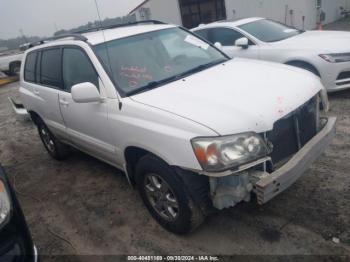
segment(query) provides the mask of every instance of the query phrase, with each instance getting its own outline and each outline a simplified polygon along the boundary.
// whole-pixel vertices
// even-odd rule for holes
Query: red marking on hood
[[[283,104],[284,100],[284,97],[280,97],[282,96],[278,97],[277,96],[277,100],[278,104]]]

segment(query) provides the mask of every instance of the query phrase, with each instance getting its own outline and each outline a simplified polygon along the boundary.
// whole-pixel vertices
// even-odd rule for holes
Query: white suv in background
[[[67,157],[70,145],[124,171],[130,183],[137,187],[144,202],[153,217],[164,227],[172,232],[180,234],[189,232],[201,223],[206,216],[215,210],[232,207],[242,201],[249,201],[252,193],[257,194],[259,204],[265,203],[283,191],[296,181],[316,158],[323,152],[335,134],[335,118],[322,117],[320,108],[327,106],[327,96],[318,77],[303,70],[267,62],[239,59],[230,59],[218,49],[180,27],[151,21],[121,26],[83,34],[66,36],[50,41],[43,41],[26,52],[22,70],[20,91],[24,105],[38,128],[43,144],[53,158],[62,159]]]
[[[232,57],[238,57],[258,59],[281,63],[305,69],[321,77],[323,84],[329,92],[338,91],[350,88],[350,32],[328,31],[302,31],[274,21],[262,18],[249,18],[235,21],[222,21],[200,26],[192,30],[192,31],[221,48],[226,53]]]

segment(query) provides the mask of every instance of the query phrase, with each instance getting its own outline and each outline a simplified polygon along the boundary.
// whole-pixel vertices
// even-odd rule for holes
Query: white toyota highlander
[[[230,59],[214,46],[202,40],[183,28],[154,21],[148,21],[79,34],[68,35],[34,44],[25,54],[20,91],[23,103],[37,127],[44,146],[53,158],[61,160],[68,156],[70,146],[81,150],[124,171],[129,182],[137,188],[146,206],[152,215],[163,227],[172,232],[182,234],[189,232],[198,226],[206,216],[217,210],[232,207],[243,201],[250,201],[251,194],[256,193],[259,204],[264,204],[293,184],[330,143],[335,134],[335,118],[326,116],[327,96],[319,78],[304,70],[268,62],[240,59]]]

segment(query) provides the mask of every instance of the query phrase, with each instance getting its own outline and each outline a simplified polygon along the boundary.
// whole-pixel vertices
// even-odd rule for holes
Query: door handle
[[[59,101],[62,106],[68,106],[69,104],[70,103],[62,99],[59,100]]]
[[[40,92],[39,91],[34,89],[33,93],[38,96],[40,95]]]

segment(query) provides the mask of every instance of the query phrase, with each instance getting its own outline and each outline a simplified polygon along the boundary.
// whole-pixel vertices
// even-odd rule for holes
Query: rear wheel
[[[191,232],[201,224],[204,220],[204,216],[198,206],[194,204],[192,199],[186,190],[186,186],[170,166],[158,158],[152,155],[146,155],[139,160],[136,167],[136,177],[137,187],[140,193],[142,199],[147,208],[156,221],[167,230],[176,234],[185,234]]]
[[[39,121],[37,125],[39,134],[40,137],[46,150],[47,150],[51,157],[57,160],[62,160],[66,158],[69,154],[70,151],[68,146],[60,142],[51,132],[47,127],[43,121]]]

